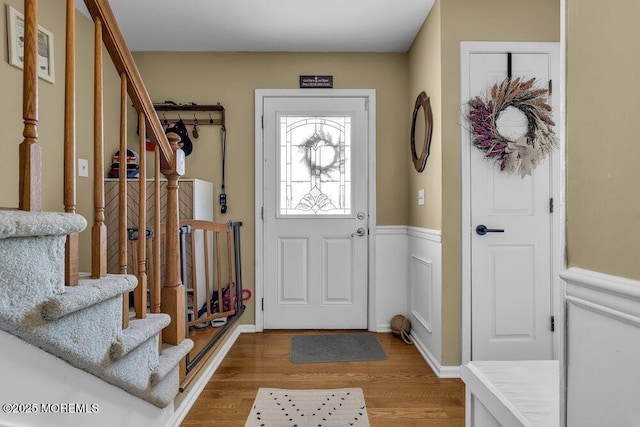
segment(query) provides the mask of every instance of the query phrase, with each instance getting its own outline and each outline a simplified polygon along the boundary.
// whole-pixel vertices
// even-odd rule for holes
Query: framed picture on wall
[[[24,44],[25,30],[24,15],[12,7],[8,5],[7,7],[8,56],[10,64],[24,70]],[[53,83],[55,82],[54,62],[54,44],[53,33],[38,25],[38,51],[37,58],[38,76],[47,81]]]

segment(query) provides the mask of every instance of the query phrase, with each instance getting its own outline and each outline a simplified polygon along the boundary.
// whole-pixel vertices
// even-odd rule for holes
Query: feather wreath
[[[519,77],[514,79],[507,78],[499,84],[495,84],[491,90],[491,98],[475,97],[469,101],[470,111],[468,117],[472,125],[473,138],[471,143],[485,153],[486,158],[496,160],[500,165],[500,169],[512,173],[518,173],[523,177],[531,174],[533,170],[558,144],[558,139],[553,130],[555,124],[551,118],[551,108],[547,102],[548,89],[534,88],[535,78],[525,80]],[[528,131],[516,141],[499,134],[496,123],[501,113],[508,107],[515,107],[524,114],[528,122]]]

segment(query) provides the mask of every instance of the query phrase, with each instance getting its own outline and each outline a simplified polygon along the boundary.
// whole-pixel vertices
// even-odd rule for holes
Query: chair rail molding
[[[407,227],[409,235],[438,243],[442,243],[442,232],[439,230],[418,227],[412,226]]]

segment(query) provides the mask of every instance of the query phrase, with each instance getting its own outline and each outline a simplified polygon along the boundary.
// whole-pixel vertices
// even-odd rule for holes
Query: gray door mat
[[[293,363],[320,363],[350,361],[366,361],[385,360],[387,356],[373,333],[345,333],[341,334],[294,335],[291,340],[290,361]]]

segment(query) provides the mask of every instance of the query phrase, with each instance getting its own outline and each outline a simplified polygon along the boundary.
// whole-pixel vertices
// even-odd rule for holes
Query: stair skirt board
[[[179,404],[171,394],[173,389],[170,383],[178,378],[178,367],[172,372],[144,398],[140,398],[83,370],[73,366],[65,361],[30,344],[16,336],[0,331],[0,348],[4,348],[0,355],[0,376],[8,387],[0,387],[0,401],[11,403],[36,403],[39,413],[0,413],[0,425],[41,427],[56,426],[83,427],[87,426],[98,427],[131,426],[150,427],[176,425],[169,422]],[[76,408],[76,412],[54,412],[65,403]],[[53,405],[48,412],[42,408],[46,406]],[[171,401],[165,408],[164,405],[167,400]]]

